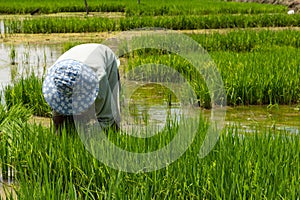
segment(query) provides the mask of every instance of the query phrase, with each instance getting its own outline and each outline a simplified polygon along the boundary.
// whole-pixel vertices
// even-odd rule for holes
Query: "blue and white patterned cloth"
[[[66,59],[68,60],[63,60],[56,63],[50,68],[47,71],[47,73],[43,83],[43,94],[46,101],[50,106],[53,110],[64,115],[70,115],[77,114],[81,113],[89,108],[94,102],[98,94],[99,88],[99,81],[95,72],[90,67],[86,65],[81,62],[70,59]]]

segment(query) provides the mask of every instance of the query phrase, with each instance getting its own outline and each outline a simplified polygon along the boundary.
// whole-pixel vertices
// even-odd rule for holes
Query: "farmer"
[[[119,131],[120,115],[119,95],[120,85],[119,73],[118,71],[119,61],[116,56],[110,48],[101,44],[94,44],[82,44],[72,48],[59,57],[57,61],[48,69],[43,84],[43,94],[46,101],[52,109],[52,118],[55,126],[56,132],[60,130],[62,126],[74,123],[74,116],[78,116],[82,115],[92,108],[94,114],[100,125],[104,129],[112,128]]]

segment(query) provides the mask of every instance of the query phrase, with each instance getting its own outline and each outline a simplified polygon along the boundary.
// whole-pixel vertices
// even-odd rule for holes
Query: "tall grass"
[[[245,105],[252,104],[294,104],[300,101],[300,92],[300,84],[298,76],[300,70],[298,62],[300,62],[299,57],[300,53],[298,48],[288,47],[280,47],[272,46],[270,47],[266,47],[260,50],[249,53],[239,53],[239,54],[227,52],[216,52],[211,54],[219,69],[225,85],[227,93],[227,99],[229,103],[233,105],[241,104]]]
[[[151,27],[157,27],[176,30],[214,29],[229,28],[241,28],[264,27],[285,27],[298,26],[300,23],[300,15],[295,15],[277,14],[271,15],[267,14],[257,15],[225,15],[189,16],[190,15],[175,16],[145,17],[132,17],[116,19],[97,17],[89,18],[67,17],[35,18],[13,19],[8,19],[4,20],[5,33],[62,33],[85,32],[121,31],[125,31],[138,28]]]
[[[295,104],[300,100],[299,73],[300,53],[298,48],[290,47],[266,46],[251,52],[241,52],[239,53],[227,51],[213,51],[209,53],[215,63],[223,80],[225,89],[227,93],[227,105],[250,105],[273,104]],[[201,104],[205,107],[209,107],[210,101],[207,88],[201,76],[189,62],[175,55],[163,55],[159,54],[153,55],[145,50],[146,54],[136,53],[134,57],[129,57],[129,61],[127,69],[134,72],[135,67],[150,63],[157,64],[162,64],[174,68],[188,80],[194,88]],[[143,73],[155,74],[156,76],[161,77],[166,81],[171,81],[179,80],[178,77],[172,77],[173,74],[165,70],[156,71],[155,65],[152,71],[143,71]],[[131,73],[132,79],[136,79],[142,73]]]
[[[198,35],[192,35],[204,48],[209,50],[210,55],[217,66],[221,74],[227,94],[227,101],[228,105],[251,105],[272,104],[276,103],[281,104],[294,104],[298,103],[300,99],[299,92],[299,80],[298,76],[299,72],[299,43],[298,39],[299,35],[297,31],[286,30],[284,31],[239,31],[226,34]],[[155,64],[161,64],[172,67],[185,77],[192,85],[202,106],[210,108],[210,98],[207,88],[200,75],[196,73],[194,68],[189,62],[174,55],[168,55],[168,52],[161,50],[154,51],[153,49],[142,49],[134,52],[131,56],[123,55],[128,59],[128,66],[124,66],[123,75],[128,79],[136,79],[137,77],[141,80],[148,75],[135,70],[134,68],[145,64],[154,63],[153,67],[148,69],[147,73],[152,76],[147,79],[154,81],[158,78],[162,81],[167,81],[182,80],[174,71],[167,71],[163,68],[155,66]],[[50,109],[43,98],[41,91],[42,80],[33,75],[27,78],[23,78],[12,86],[8,86],[5,97],[8,107],[17,104],[22,103],[28,107],[33,108],[34,114],[42,116],[50,116]],[[129,75],[127,71],[132,71]]]
[[[300,195],[299,191],[300,183],[300,173],[299,169],[300,161],[299,151],[300,143],[299,135],[289,135],[283,131],[275,134],[271,129],[240,137],[242,133],[232,128],[228,128],[227,132],[224,131],[212,152],[202,159],[197,156],[203,137],[207,128],[207,122],[201,121],[197,136],[193,143],[184,155],[173,163],[160,170],[146,173],[131,173],[121,172],[110,168],[94,158],[86,151],[78,136],[64,133],[59,138],[49,130],[40,126],[23,123],[20,130],[12,129],[10,154],[6,152],[0,155],[13,155],[13,160],[12,164],[16,172],[16,180],[18,184],[16,191],[18,198],[23,199],[33,198],[38,199],[102,199],[106,198],[113,199],[238,199],[276,199],[280,198],[289,199],[297,199]],[[143,152],[159,143],[163,144],[168,141],[168,135],[177,133],[171,129],[165,129],[160,136],[144,145],[135,138],[109,133],[108,138],[121,148],[128,147],[135,152]],[[8,142],[2,132],[1,147]]]
[[[279,47],[288,46],[298,48],[300,47],[300,35],[298,30],[292,30],[289,29],[285,30],[240,30],[230,31],[226,33],[217,33],[197,34],[193,33],[187,35],[196,41],[208,52],[217,51],[245,52],[249,52],[263,50],[267,47]]]
[[[285,12],[286,10],[285,6],[271,5],[263,5],[255,3],[246,3],[228,2],[212,0],[196,1],[197,0],[187,1],[181,1],[177,0],[173,1],[168,0],[162,1],[157,0],[149,1],[144,0],[138,5],[136,1],[126,0],[117,0],[107,1],[92,0],[88,1],[89,7],[89,11],[94,12],[125,12],[127,16],[141,16],[176,15],[189,15],[218,14],[248,14]],[[41,8],[41,13],[75,12],[85,12],[85,6],[83,1],[77,1],[73,0],[67,1],[52,0],[46,1],[37,1],[27,0],[23,1],[17,0],[13,2],[0,1],[0,12],[10,14],[23,14],[31,12],[37,8]]]
[[[9,109],[4,106],[5,105],[0,104],[0,160],[0,167],[2,174],[0,174],[0,176],[2,176],[4,180],[13,179],[13,172],[14,156],[12,152],[12,149],[14,145],[13,142],[13,132],[21,132],[23,124],[23,123],[27,121],[31,115],[31,111],[30,109],[26,109],[21,105],[16,105],[14,106]]]
[[[44,99],[42,92],[42,81],[41,79],[37,77],[32,73],[30,76],[26,77],[22,77],[14,82],[12,85],[9,85],[4,88],[4,97],[5,103],[8,108],[9,109],[15,106],[20,104],[29,109],[32,109],[34,115],[43,116],[50,116],[51,114],[51,110],[50,108]]]

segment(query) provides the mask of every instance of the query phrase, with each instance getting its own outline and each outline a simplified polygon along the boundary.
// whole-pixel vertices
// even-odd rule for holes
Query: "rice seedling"
[[[205,50],[209,52],[214,51],[222,51],[243,52],[260,51],[258,50],[265,49],[268,45],[270,48],[274,46],[280,47],[287,46],[298,48],[300,47],[300,38],[299,34],[297,30],[292,30],[286,29],[288,30],[279,30],[275,31],[269,30],[237,30],[226,33],[220,34],[222,33],[204,34],[187,34],[192,38],[200,44]]]
[[[89,18],[68,17],[68,18],[63,17],[57,18],[58,17],[44,18],[26,18],[21,20],[17,19],[5,19],[4,21],[5,33],[62,33],[85,32],[123,31],[139,28],[148,27],[157,27],[175,30],[213,29],[230,28],[240,28],[263,27],[285,27],[298,26],[300,19],[299,15],[289,16],[291,15],[277,14],[272,15],[266,14],[260,15],[218,15],[196,16],[178,16],[148,17],[132,17],[117,19],[113,19],[97,17]]]
[[[272,129],[254,129],[252,134],[243,132],[235,126],[224,129],[215,147],[205,158],[201,159],[197,156],[210,122],[203,118],[196,124],[184,120],[185,131],[197,130],[196,136],[186,152],[177,160],[156,171],[146,172],[142,169],[137,173],[127,173],[109,167],[95,158],[89,153],[74,129],[65,128],[60,136],[55,135],[53,127],[47,128],[40,125],[26,123],[31,115],[50,116],[50,109],[44,100],[41,92],[42,80],[33,75],[15,81],[13,85],[6,87],[4,92],[6,107],[0,105],[0,166],[5,179],[12,176],[18,186],[15,188],[18,199],[263,199],[296,199],[300,197],[300,156],[299,152],[300,142],[300,135]],[[209,51],[221,74],[227,91],[227,97],[229,105],[246,104],[290,104],[299,102],[299,35],[297,31],[281,31],[277,32],[265,31],[256,32],[250,31],[239,31],[226,34],[200,35],[191,36]],[[127,30],[146,26],[176,29],[227,28],[278,26],[298,26],[300,18],[296,15],[290,16],[277,14],[247,15],[232,15],[230,14],[277,13],[285,12],[285,7],[253,4],[241,4],[211,1],[197,2],[183,2],[181,6],[169,6],[175,1],[151,2],[152,6],[142,0],[139,6],[133,5],[132,1],[114,1],[108,2],[89,1],[90,11],[117,11],[126,12],[127,18],[122,19],[88,18],[26,18],[22,20],[14,19],[6,20],[4,24],[6,33],[58,33]],[[127,79],[133,79],[141,75],[135,67],[145,64],[154,63],[147,73],[151,75],[154,71],[162,81],[181,80],[169,71],[155,67],[155,63],[173,67],[189,81],[205,107],[210,101],[207,89],[202,79],[197,77],[193,68],[187,61],[165,51],[145,49],[123,57],[129,60]],[[152,152],[166,146],[177,134],[178,124],[168,125],[158,133],[150,138],[139,138],[120,133],[108,132],[107,137],[113,144],[127,151],[138,153]],[[43,13],[60,12],[85,11],[84,2],[52,0],[42,4],[30,1],[0,2],[0,12],[9,13],[28,13],[39,5]],[[67,44],[64,49],[70,48],[74,44]],[[110,153],[111,159],[115,159],[114,155]],[[143,119],[147,121],[147,114]],[[154,18],[151,16],[164,16]],[[213,14],[208,16],[202,14]]]
[[[30,76],[26,77],[21,77],[21,79],[16,80],[13,85],[9,85],[4,88],[4,92],[5,102],[8,108],[9,109],[15,105],[21,104],[28,108],[32,109],[34,115],[43,116],[50,116],[50,112],[51,112],[50,108],[44,99],[42,93],[42,80],[39,78],[34,75],[36,74],[31,74]]]
[[[299,49],[291,47],[276,47],[267,47],[251,52],[243,52],[239,53],[227,51],[214,51],[210,53],[220,72],[227,92],[227,105],[240,105],[275,104],[296,104],[299,100],[299,81],[298,77],[299,67]],[[209,107],[206,102],[210,102],[207,88],[203,80],[196,78],[200,76],[189,62],[175,55],[157,55],[139,56],[135,53],[135,57],[130,57],[128,65],[128,69],[133,69],[137,66],[141,66],[149,63],[166,65],[175,69],[187,79],[193,87],[200,101],[204,107]],[[174,80],[179,80],[178,77],[172,77],[172,74],[168,75],[169,72],[164,70],[160,72],[165,79],[169,78],[169,81]],[[140,73],[131,73],[133,79],[137,79]],[[153,69],[146,73],[153,74]],[[159,73],[154,73],[159,77]]]
[[[157,1],[157,0],[150,2],[144,1],[139,4],[134,1],[127,0],[125,1],[116,0],[110,1],[104,1],[90,0],[88,3],[90,12],[125,12],[127,16],[142,16],[174,15],[193,15],[216,14],[248,14],[271,13],[279,13],[277,12],[285,13],[286,9],[284,6],[264,5],[253,3],[239,3],[235,2],[213,1],[209,0],[201,1],[194,1],[184,2],[176,0],[177,1]],[[45,2],[33,2],[29,0],[22,1],[18,0],[13,3],[3,2],[0,3],[0,12],[10,14],[28,14],[39,7],[41,13],[75,12],[85,12],[86,8],[84,2],[72,0],[70,1],[64,1],[52,0]]]
[[[206,158],[200,159],[197,155],[209,124],[206,119],[202,119],[196,124],[186,121],[186,131],[197,130],[197,134],[189,148],[179,159],[162,169],[150,172],[129,173],[110,168],[92,156],[86,149],[78,135],[72,130],[64,129],[61,136],[55,135],[52,127],[48,129],[39,125],[27,123],[28,117],[37,110],[43,113],[41,108],[46,108],[41,95],[41,80],[32,75],[28,77],[28,81],[21,79],[12,86],[7,88],[5,92],[8,96],[7,109],[0,109],[0,160],[2,171],[6,172],[10,169],[14,169],[14,179],[19,187],[15,188],[17,197],[21,199],[77,199],[101,199],[105,198],[126,199],[159,199],[163,198],[174,199],[186,199],[190,198],[209,199],[265,198],[270,199],[282,198],[295,199],[299,197],[300,177],[299,167],[300,163],[299,151],[300,141],[299,134],[290,134],[284,131],[276,131],[272,129],[258,130],[251,134],[244,133],[236,127],[229,127],[223,130],[219,141]],[[288,92],[293,92],[297,94],[299,82],[296,78],[298,60],[291,59],[298,55],[298,49],[291,47],[284,47],[275,49],[265,49],[265,53],[254,51],[250,53],[241,53],[216,51],[211,54],[216,62],[228,87],[232,83],[238,96],[242,94],[249,94],[240,97],[254,99],[254,93],[244,92],[254,87],[245,84],[254,77],[260,87],[255,91],[265,94],[258,89],[268,87],[272,90],[281,92],[281,88],[288,88]],[[112,143],[125,150],[138,153],[151,152],[162,148],[172,140],[176,134],[178,126],[166,126],[160,133],[146,139],[133,137],[108,131],[107,137]],[[129,62],[132,68],[145,63],[162,63],[175,68],[190,77],[194,73],[185,71],[190,63],[173,55],[162,55],[150,51],[147,57],[137,54],[130,58]],[[289,73],[291,77],[287,81],[277,85],[271,82],[282,82]],[[273,97],[277,95],[271,91],[265,98]],[[284,65],[288,58],[294,64]],[[25,91],[36,92],[30,95]],[[26,106],[33,110],[24,109]],[[291,95],[283,97],[289,99]],[[237,98],[232,98],[233,103]],[[290,83],[291,88],[287,87]]]
[[[1,163],[0,167],[2,174],[0,174],[0,176],[2,176],[4,180],[12,180],[13,178],[13,162],[14,156],[11,151],[13,144],[12,145],[13,139],[12,130],[19,131],[20,131],[24,121],[27,121],[31,115],[31,110],[26,109],[20,105],[14,105],[16,106],[9,108],[11,109],[5,108],[5,106],[1,104],[0,105],[0,139],[1,143],[0,148],[0,163]]]
[[[23,123],[19,131],[12,129],[10,154],[4,151],[2,155],[8,156],[13,155],[13,165],[16,172],[16,180],[18,184],[15,192],[20,199],[35,198],[59,199],[63,198],[96,199],[110,198],[123,199],[145,199],[152,198],[159,199],[163,198],[174,199],[200,198],[211,199],[260,198],[274,199],[279,198],[294,199],[299,197],[299,184],[300,174],[299,170],[300,158],[298,153],[300,144],[299,135],[289,135],[283,131],[276,133],[271,130],[263,130],[252,135],[244,134],[233,127],[229,127],[226,132],[224,131],[218,143],[210,154],[201,160],[197,155],[203,137],[207,128],[208,123],[201,119],[197,136],[192,144],[182,157],[162,169],[146,173],[142,171],[138,173],[121,172],[108,167],[93,157],[86,150],[78,136],[67,134],[65,130],[59,138],[53,132],[40,126]],[[167,143],[177,131],[167,128],[154,138],[146,140],[131,137],[110,132],[107,137],[118,146],[136,152],[147,152]],[[1,138],[0,144],[4,146],[8,139]],[[188,123],[188,127],[193,125]]]

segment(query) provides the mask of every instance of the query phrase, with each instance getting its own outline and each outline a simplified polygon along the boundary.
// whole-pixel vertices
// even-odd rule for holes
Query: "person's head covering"
[[[84,64],[78,61],[72,60],[63,60],[56,63],[50,68],[48,70],[46,76],[44,80],[42,89],[44,97],[46,101],[50,106],[53,110],[61,114],[66,115],[78,114],[88,109],[94,102],[98,94],[99,86],[99,82],[95,72],[91,68]]]

